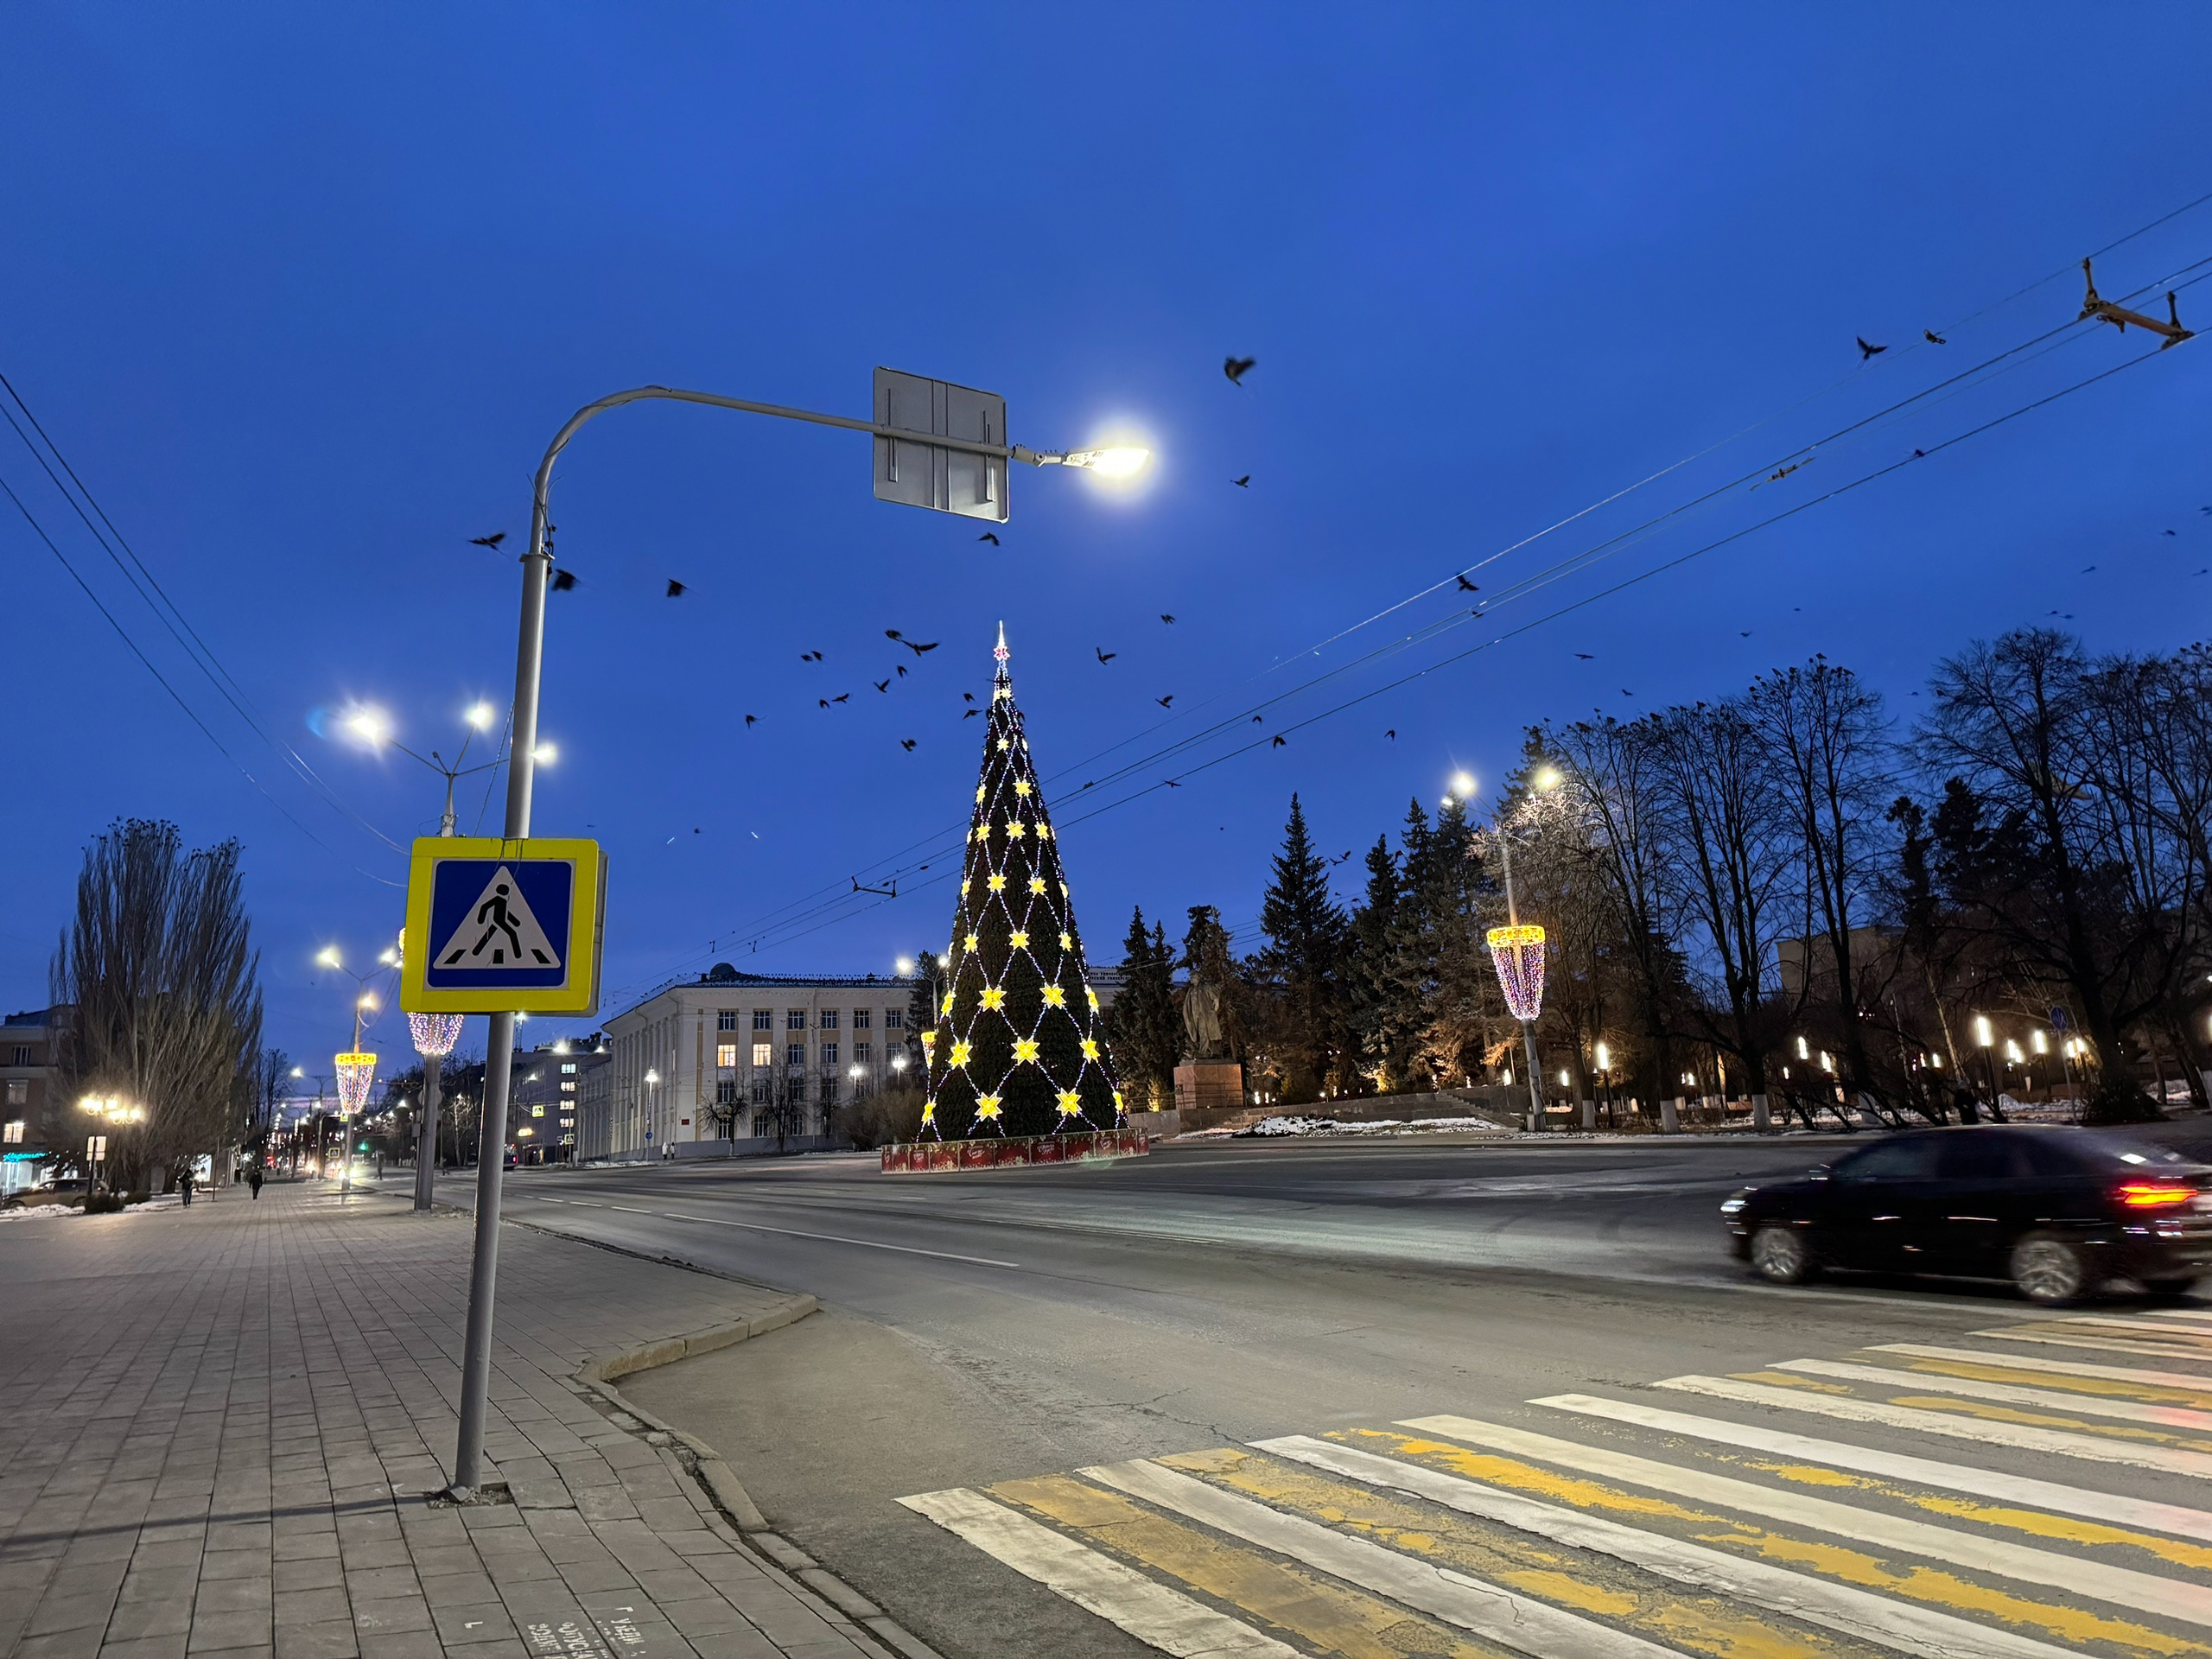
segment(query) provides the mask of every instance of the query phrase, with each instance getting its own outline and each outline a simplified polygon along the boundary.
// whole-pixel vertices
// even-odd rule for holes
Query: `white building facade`
[[[741,1143],[786,1144],[826,1135],[835,1108],[920,1073],[908,1026],[915,981],[890,976],[775,977],[739,974],[723,965],[697,982],[669,986],[606,1023],[610,1058],[595,1087],[582,1092],[581,1155],[621,1160],[744,1149]]]

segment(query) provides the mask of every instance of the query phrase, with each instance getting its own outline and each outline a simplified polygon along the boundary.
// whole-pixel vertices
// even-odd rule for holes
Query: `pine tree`
[[[1345,939],[1345,918],[1328,892],[1327,863],[1314,851],[1298,796],[1294,793],[1282,849],[1274,861],[1273,879],[1262,899],[1262,926],[1270,943],[1262,955],[1262,966],[1281,986],[1283,1042],[1294,1071],[1288,1090],[1292,1098],[1316,1096],[1327,1080],[1344,1045],[1341,967]]]
[[[1409,901],[1397,858],[1383,835],[1365,857],[1368,881],[1363,901],[1350,919],[1345,979],[1351,1039],[1357,1046],[1362,1065],[1384,1093],[1403,1089],[1410,1071],[1421,1001],[1421,975],[1406,950],[1401,912]]]
[[[930,1096],[924,1114],[924,1137],[949,1140],[1106,1130],[1123,1125],[1122,1096],[1101,1042],[1098,999],[1090,985],[1061,861],[1012,690],[1002,625],[981,771],[940,1000],[928,1039]]]
[[[1159,1110],[1173,1103],[1173,1071],[1180,1054],[1182,1032],[1173,990],[1173,953],[1160,926],[1147,931],[1140,908],[1136,908],[1125,941],[1121,987],[1108,1014],[1109,1045],[1126,1094]]]

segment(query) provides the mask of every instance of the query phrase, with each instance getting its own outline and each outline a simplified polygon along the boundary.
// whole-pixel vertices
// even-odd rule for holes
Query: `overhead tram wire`
[[[149,657],[65,554],[6,480],[0,475],[0,489],[125,645],[211,745],[283,818],[316,845],[367,879],[391,887],[404,886],[352,864],[301,821],[234,756],[188,702]]]
[[[215,690],[254,734],[300,779],[336,810],[395,852],[406,850],[356,810],[289,745],[273,736],[245,702],[245,694],[123,535],[4,373],[0,373],[0,385],[47,448],[43,453],[3,403],[0,412],[125,581]],[[73,493],[47,459],[48,451],[74,487]],[[100,521],[96,525],[86,505]]]
[[[1922,454],[1886,463],[1835,487],[1501,633],[1294,722],[1281,731],[1302,730],[1664,574],[1700,557],[1986,433],[2161,355],[2155,348],[2019,406],[1926,448]],[[772,948],[845,921],[890,900],[880,897],[870,903],[839,909],[836,899],[760,930],[753,948]],[[1155,782],[1058,821],[1063,829],[1084,823],[1157,792],[1165,784]],[[1184,778],[1267,747],[1270,737],[1245,742],[1184,770]],[[952,874],[950,870],[912,885],[909,893],[934,887]],[[2181,286],[2192,287],[2212,277],[2199,276]],[[1621,549],[1600,556],[1610,559]]]
[[[1547,569],[1521,579],[1477,612],[1457,612],[1395,641],[1300,683],[1283,693],[1253,706],[1262,711],[1363,665],[1408,649],[1469,621],[1493,613],[1498,607],[1580,569],[1613,556],[1670,522],[1736,491],[1765,480],[1767,466],[1778,464],[1771,461],[1740,474],[1713,490],[1593,545]],[[1970,388],[1967,384],[1980,375],[1984,383],[1997,377],[1986,371],[2010,372],[1999,367],[2024,353],[2024,363],[2044,353],[2035,349],[2050,342],[2066,343],[2064,338],[2087,319],[2075,318],[1998,353],[1949,377],[1794,449],[1780,458],[1784,462],[1793,456],[1814,454],[1852,435],[1900,416],[1915,406],[1933,401],[1946,401],[1949,396]],[[755,918],[748,926],[733,931],[734,936],[746,938],[753,950],[817,931],[819,926],[829,925],[877,906],[873,903],[839,912],[826,920],[788,934],[784,931],[829,911],[836,910],[842,901],[855,896],[844,887],[833,882]],[[1172,759],[1224,730],[1246,723],[1254,709],[1246,709],[1198,733],[1121,766],[1109,774],[1109,779],[1119,779],[1135,771]],[[1901,462],[1892,467],[1885,467],[1794,508],[1760,522],[1678,559],[1655,568],[1653,574],[1728,543],[1750,531],[1791,516],[1806,506],[1830,499],[1908,463]],[[861,874],[883,874],[891,861],[925,849],[932,853],[932,859],[950,855],[956,844],[950,837],[965,833],[963,827],[949,827],[934,836],[925,837],[862,869]],[[1925,451],[1929,455],[2033,409],[2093,384],[2114,371],[2108,371],[2039,400]],[[2212,193],[2206,194],[2116,240],[2089,257],[2095,258],[2188,212],[2212,201]],[[1532,623],[1500,636],[1498,639],[1457,654],[1416,673],[1390,683],[1384,690],[1407,683],[1440,667],[1528,631]],[[2063,267],[2002,300],[1970,315],[1967,321],[1984,316],[2063,275],[2075,267]],[[2183,273],[2197,270],[2212,260],[2196,260],[2178,269],[2172,276],[2129,291],[2123,298],[2134,299],[2175,283]],[[1054,774],[1056,778],[1065,777],[1170,722],[1161,721],[1116,745]],[[1161,785],[1156,784],[1113,802],[1102,804],[1099,807],[1066,822],[1071,823],[1084,821],[1117,805],[1156,791]],[[1299,721],[1282,731],[1296,731],[1317,719],[1368,701],[1376,692],[1353,698],[1321,715]],[[1368,619],[1371,622],[1445,587],[1440,582]],[[1195,770],[1207,770],[1222,760],[1265,746],[1255,741],[1238,746],[1216,760],[1204,763]],[[1532,536],[1466,569],[1476,569],[1536,538]],[[1242,682],[1248,684],[1273,672],[1294,658],[1285,658]],[[919,873],[912,863],[897,866],[887,873],[900,876]],[[1331,637],[1329,643],[1368,625],[1364,621]],[[910,892],[937,885],[936,879],[916,884]],[[1552,615],[1563,615],[1580,607],[1582,601]],[[1800,407],[1823,394],[1815,392],[1792,407]],[[2177,283],[2180,288],[2193,287],[2202,276]],[[1220,700],[1218,696],[1194,706],[1194,709]],[[1755,430],[1768,422],[1763,421],[1744,429]],[[1606,590],[1592,598],[1603,597],[1618,588]],[[1560,522],[1567,523],[1583,515],[1579,513]],[[2086,338],[2093,330],[2082,330],[2079,337]],[[1312,647],[1298,654],[1301,657],[1319,647]],[[1950,327],[1962,327],[1962,323],[1948,324]],[[1709,453],[1714,445],[1699,454]]]

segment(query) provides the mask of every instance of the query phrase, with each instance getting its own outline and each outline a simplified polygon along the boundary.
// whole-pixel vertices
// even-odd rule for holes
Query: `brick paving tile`
[[[420,1217],[389,1195],[342,1196],[317,1184],[270,1183],[257,1205],[224,1188],[183,1210],[22,1224],[0,1236],[0,1659],[537,1659],[527,1637],[556,1653],[563,1624],[626,1659],[846,1659],[881,1652],[747,1552],[674,1457],[571,1380],[590,1357],[766,1310],[776,1294],[513,1229],[501,1238],[500,1318],[485,1446],[510,1498],[457,1508],[435,1497],[448,1478],[472,1222],[447,1212]],[[593,1630],[620,1619],[635,1643]]]

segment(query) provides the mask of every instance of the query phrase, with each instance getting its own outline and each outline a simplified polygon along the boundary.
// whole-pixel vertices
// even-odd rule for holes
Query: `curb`
[[[619,1378],[729,1347],[794,1323],[820,1309],[818,1300],[810,1294],[795,1294],[760,1314],[640,1344],[588,1362],[574,1375],[577,1386],[601,1398],[624,1427],[626,1418],[690,1453],[672,1458],[676,1465],[691,1474],[741,1540],[766,1565],[784,1573],[800,1592],[826,1605],[830,1622],[865,1636],[903,1659],[942,1659],[941,1656],[792,1542],[774,1531],[718,1450],[632,1402],[615,1385]]]

